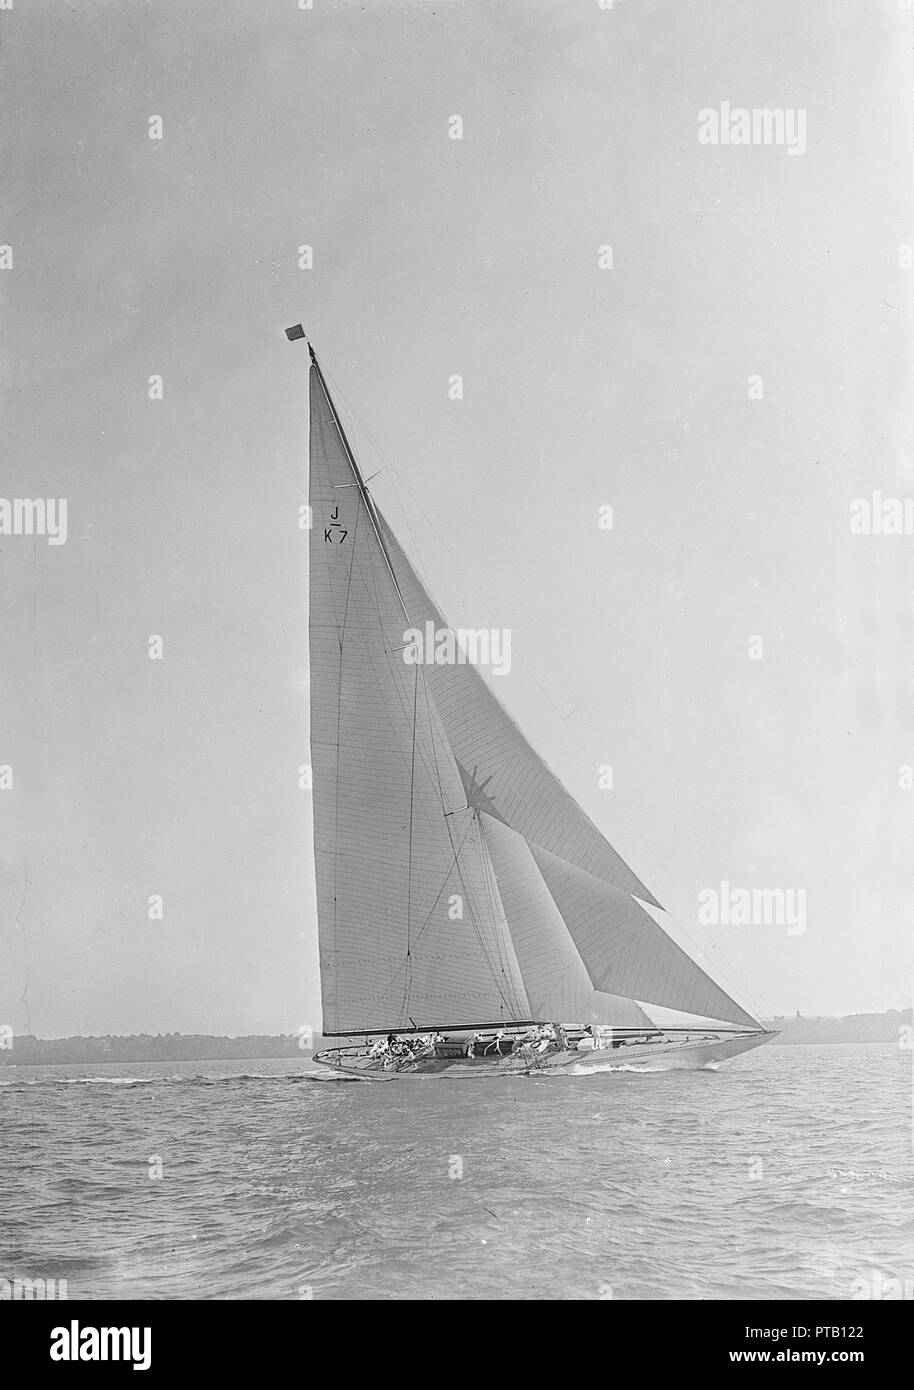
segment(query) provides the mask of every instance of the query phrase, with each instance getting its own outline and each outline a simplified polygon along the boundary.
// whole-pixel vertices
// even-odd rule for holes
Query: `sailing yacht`
[[[312,789],[323,1034],[347,1041],[316,1054],[314,1060],[366,1080],[411,1077],[485,1077],[611,1067],[706,1066],[758,1046],[773,1036],[676,944],[655,916],[662,907],[554,776],[499,701],[475,664],[456,659],[442,663],[409,659],[411,632],[451,632],[369,491],[310,342],[310,666]],[[650,1006],[697,1020],[674,1030],[652,1020]],[[301,324],[286,330],[288,339],[307,339]]]

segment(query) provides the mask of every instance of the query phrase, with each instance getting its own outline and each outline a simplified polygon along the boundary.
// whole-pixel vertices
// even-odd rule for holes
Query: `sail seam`
[[[429,924],[435,909],[453,874],[456,863],[456,855],[455,859],[449,866],[444,880],[422,926],[416,936],[416,944],[417,948],[422,935]],[[391,990],[405,967],[405,962],[402,962],[382,992],[376,998],[371,1009],[375,1009]],[[456,854],[458,854],[463,847],[462,843]]]

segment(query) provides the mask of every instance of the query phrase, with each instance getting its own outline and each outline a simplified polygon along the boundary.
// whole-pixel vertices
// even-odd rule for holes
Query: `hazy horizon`
[[[15,1034],[16,1037],[32,1037],[37,1041],[87,1040],[94,1037],[127,1038],[141,1036],[158,1037],[200,1037],[231,1041],[248,1037],[259,1037],[296,1039],[298,1034],[293,1030],[253,1033],[215,1033],[191,1031],[164,1031],[147,1029],[137,1033],[126,1033],[29,1035]],[[845,1015],[811,1014],[770,1015],[761,1021],[803,1022],[842,1021],[856,1017],[885,1017],[891,1014],[909,1014],[913,1011],[910,1005],[900,1009],[887,1009],[870,1013]],[[345,1035],[325,1035],[317,1031],[314,1036],[356,1036],[355,1034]],[[302,1049],[305,1053],[310,1049]]]

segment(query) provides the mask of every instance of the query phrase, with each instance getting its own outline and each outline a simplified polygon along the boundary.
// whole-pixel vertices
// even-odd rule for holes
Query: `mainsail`
[[[757,1022],[676,945],[640,904],[660,906],[537,755],[472,664],[408,665],[403,656],[406,630],[431,622],[440,630],[447,626],[368,492],[312,350],[310,381],[310,658],[314,836],[324,1033],[333,1035],[542,1021],[599,1022],[630,1029],[651,1025],[638,1000],[754,1028]]]

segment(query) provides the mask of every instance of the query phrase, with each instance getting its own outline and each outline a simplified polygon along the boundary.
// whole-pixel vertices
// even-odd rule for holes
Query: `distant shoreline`
[[[109,1035],[44,1039],[31,1036],[15,1036],[0,1048],[0,1065],[30,1065],[91,1062],[100,1064],[139,1061],[197,1061],[284,1058],[306,1060],[320,1047],[337,1045],[345,1039],[326,1039],[315,1033],[305,1049],[298,1034],[225,1036],[172,1034]],[[775,1018],[763,1021],[765,1026],[779,1032],[779,1044],[900,1042],[903,1029],[912,1027],[912,1009],[841,1017]]]
[[[91,1062],[96,1064],[131,1062],[238,1060],[259,1060],[273,1058],[297,1058],[304,1061],[324,1045],[323,1037],[314,1034],[307,1049],[302,1047],[298,1035],[247,1035],[232,1037],[209,1035],[166,1034],[162,1035],[130,1035],[78,1036],[45,1040],[32,1036],[15,1036],[11,1045],[0,1051],[0,1065],[30,1065]]]
[[[839,1018],[819,1017],[784,1017],[765,1020],[765,1026],[779,1032],[778,1043],[795,1044],[820,1042],[838,1043],[882,1042],[900,1044],[903,1029],[911,1030],[912,1022],[912,1008],[901,1010],[889,1010],[883,1013],[859,1014]]]

